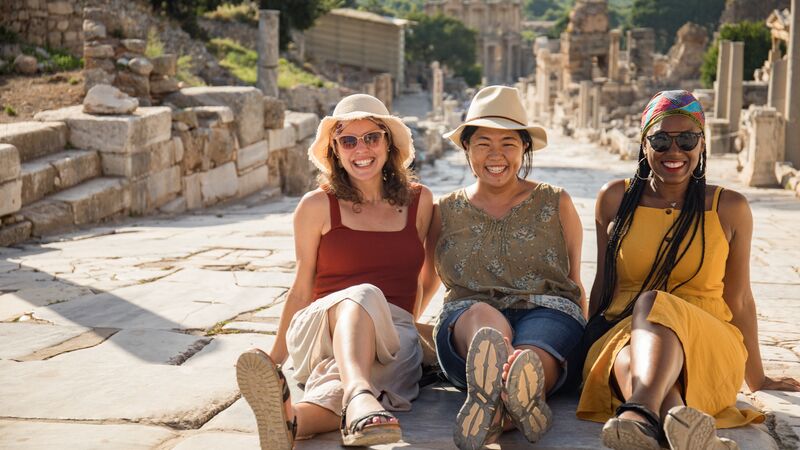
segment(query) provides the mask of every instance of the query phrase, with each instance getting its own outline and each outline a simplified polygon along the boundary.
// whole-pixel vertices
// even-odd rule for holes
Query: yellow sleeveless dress
[[[683,376],[685,390],[683,394],[686,404],[715,417],[717,428],[730,428],[764,421],[764,416],[756,411],[735,408],[737,394],[743,383],[747,354],[742,335],[738,328],[731,324],[732,314],[723,298],[723,281],[729,247],[717,213],[717,205],[722,188],[716,189],[711,210],[705,212],[705,255],[702,266],[696,276],[671,294],[659,291],[647,320],[672,329],[683,346],[685,357]],[[637,206],[631,228],[622,242],[617,264],[619,290],[606,313],[610,318],[620,314],[638,291],[652,264],[663,236],[678,217],[678,210]],[[607,421],[622,402],[616,395],[610,385],[611,371],[618,352],[630,342],[632,317],[627,317],[594,343],[587,355],[583,373],[584,385],[576,414],[579,418],[599,422]],[[701,260],[702,244],[699,234],[691,244],[686,254],[673,270],[668,286],[672,286],[693,276]]]

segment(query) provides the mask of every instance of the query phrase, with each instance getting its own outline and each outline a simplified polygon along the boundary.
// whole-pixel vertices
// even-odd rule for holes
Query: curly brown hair
[[[382,170],[383,174],[382,195],[391,205],[405,206],[410,204],[412,197],[412,192],[416,189],[412,184],[416,181],[416,177],[410,168],[404,166],[399,152],[393,141],[390,129],[381,120],[373,118],[367,118],[385,131],[388,147],[387,161]],[[321,172],[318,178],[319,185],[324,191],[334,194],[338,199],[353,202],[354,206],[364,203],[361,191],[352,184],[347,173],[341,165],[334,149],[335,144],[333,139],[328,144],[328,148],[326,156],[329,165],[332,169],[331,173]],[[338,134],[345,122],[338,122],[335,126],[335,133]]]

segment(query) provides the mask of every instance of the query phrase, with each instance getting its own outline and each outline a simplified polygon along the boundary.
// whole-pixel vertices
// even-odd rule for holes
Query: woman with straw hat
[[[665,445],[679,450],[732,449],[739,447],[732,441],[718,437],[714,427],[726,428],[764,421],[760,412],[736,408],[737,394],[744,381],[752,391],[763,389],[799,390],[800,384],[792,378],[774,379],[765,376],[759,352],[755,305],[749,282],[749,264],[752,229],[752,216],[746,199],[737,192],[706,184],[705,116],[699,101],[686,90],[661,91],[652,98],[642,114],[639,162],[633,178],[608,182],[598,194],[596,211],[598,258],[597,273],[591,294],[592,317],[586,330],[587,341],[596,340],[589,350],[584,367],[584,385],[576,415],[581,418],[605,423],[602,432],[603,445],[615,449],[658,449]]]
[[[503,430],[502,422],[506,416],[532,443],[551,427],[552,416],[544,397],[560,388],[566,376],[566,357],[580,340],[583,331],[585,301],[580,280],[581,223],[570,197],[564,190],[540,181],[527,180],[534,152],[546,146],[547,138],[543,128],[527,125],[527,116],[516,88],[489,86],[479,91],[473,99],[463,124],[444,136],[463,149],[476,180],[473,184],[443,197],[435,211],[429,239],[436,242],[434,256],[436,270],[447,289],[443,307],[434,332],[437,355],[444,373],[455,386],[467,390],[467,399],[457,415],[454,440],[459,449],[478,449]]]
[[[237,378],[241,392],[255,413],[262,449],[290,450],[296,437],[305,438],[339,428],[345,447],[392,443],[402,439],[398,420],[387,410],[408,411],[417,395],[423,357],[413,317],[423,292],[429,299],[439,283],[432,270],[423,270],[425,255],[423,244],[432,216],[432,195],[426,187],[413,183],[409,166],[415,156],[410,130],[373,96],[358,94],[341,99],[332,115],[322,119],[308,157],[321,171],[319,188],[303,196],[294,213],[294,234],[297,264],[295,279],[287,295],[274,344],[269,354],[256,349],[242,354],[237,363]],[[302,401],[292,400],[279,364],[292,357],[295,381],[305,388]]]

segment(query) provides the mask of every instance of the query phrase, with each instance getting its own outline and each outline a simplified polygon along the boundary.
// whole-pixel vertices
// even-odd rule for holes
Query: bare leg
[[[303,402],[292,405],[288,402],[287,413],[290,418],[293,416],[289,413],[289,408],[297,418],[297,439],[309,438],[317,434],[339,429],[340,420],[339,416],[335,413],[327,409],[315,404]]]
[[[654,303],[656,294],[653,290],[640,295],[633,312],[631,345],[624,348],[617,356],[612,374],[626,401],[643,404],[654,412],[660,412],[663,406],[674,406],[682,403],[676,384],[683,368],[684,354],[680,341],[672,330],[661,325],[646,321]],[[643,421],[643,417],[633,411],[627,411],[619,416],[623,418]]]
[[[329,310],[329,324],[333,339],[333,352],[339,369],[344,391],[344,399],[345,403],[356,391],[363,389],[371,389],[370,376],[371,367],[376,357],[374,324],[369,314],[357,303],[346,299]],[[355,418],[373,411],[384,409],[376,398],[370,395],[358,395],[350,403],[347,416]],[[371,423],[377,423],[397,420],[375,417]]]

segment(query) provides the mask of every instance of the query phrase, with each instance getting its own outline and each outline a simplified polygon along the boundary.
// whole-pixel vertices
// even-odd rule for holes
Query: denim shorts
[[[530,345],[543,349],[561,363],[563,369],[557,382],[548,394],[552,394],[564,384],[567,376],[566,358],[579,343],[583,333],[583,326],[571,316],[561,311],[544,307],[531,309],[508,308],[500,311],[506,318],[513,332],[512,346]],[[441,367],[448,379],[455,387],[462,390],[466,390],[466,361],[457,353],[452,341],[453,326],[459,318],[471,305],[450,313],[442,319],[435,339],[437,357]]]

